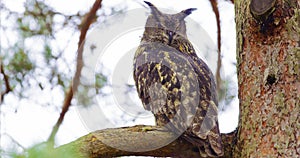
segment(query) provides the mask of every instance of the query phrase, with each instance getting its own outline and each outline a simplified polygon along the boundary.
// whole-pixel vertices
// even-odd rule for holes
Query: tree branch
[[[87,157],[92,158],[108,157],[129,156],[144,156],[167,157],[199,157],[199,153],[198,148],[194,146],[181,137],[161,148],[155,149],[152,148],[163,145],[161,144],[166,144],[169,140],[174,138],[174,135],[170,132],[159,127],[155,126],[137,125],[138,126],[109,129],[106,129],[93,132],[74,141],[68,144],[66,144],[55,149],[55,151],[58,155],[62,155],[67,153],[72,155],[67,155],[69,156],[79,158],[83,158]],[[231,153],[234,142],[236,131],[228,134],[222,134],[222,138],[224,145],[225,153],[225,157],[229,158],[232,154]],[[143,149],[153,149],[149,151],[140,151]],[[106,144],[111,144],[115,146],[113,147]]]
[[[94,21],[95,16],[96,18],[96,13],[99,8],[101,8],[101,4],[102,0],[96,0],[92,7],[90,11],[83,20],[81,24],[81,29],[80,36],[78,44],[78,48],[77,63],[75,75],[71,85],[67,93],[66,92],[65,101],[64,99],[62,110],[58,119],[55,125],[54,126],[52,131],[48,139],[49,142],[53,142],[56,135],[60,126],[63,121],[65,115],[71,105],[71,100],[72,102],[73,95],[76,91],[79,83],[80,81],[81,70],[83,66],[83,61],[82,57],[84,44],[86,34],[90,26]]]
[[[0,67],[0,73],[2,74],[4,79],[5,87],[6,88],[4,92],[1,92],[0,104],[1,103],[2,103],[3,100],[5,95],[9,93],[11,91],[12,91],[9,81],[9,78],[7,74],[6,75],[4,71],[4,67],[1,60],[0,65],[1,69]]]
[[[220,20],[220,16],[218,6],[217,0],[210,0],[211,5],[214,13],[215,13],[217,26],[217,38],[218,54],[217,65],[216,76],[217,88],[217,92],[220,92],[221,88],[222,81],[220,73],[222,64],[221,55],[221,31]]]

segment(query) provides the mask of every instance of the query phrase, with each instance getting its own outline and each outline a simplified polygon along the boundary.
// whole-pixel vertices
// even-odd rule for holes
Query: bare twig
[[[81,70],[83,66],[83,60],[82,58],[84,41],[86,36],[86,34],[90,26],[94,21],[95,16],[96,18],[96,13],[99,8],[101,8],[101,4],[102,0],[96,0],[92,7],[90,11],[87,15],[83,20],[81,24],[81,30],[78,45],[77,65],[75,75],[73,79],[72,83],[67,93],[66,92],[65,101],[64,99],[62,110],[58,119],[55,125],[54,126],[52,131],[48,139],[49,142],[54,142],[55,135],[56,135],[60,126],[64,119],[64,117],[69,108],[71,104],[71,101],[75,92],[76,92],[78,85],[80,81]]]
[[[3,76],[5,85],[5,89],[6,87],[5,91],[1,92],[1,97],[0,102],[1,104],[3,100],[5,95],[9,93],[11,91],[12,91],[9,81],[9,77],[8,76],[4,71],[4,67],[2,63],[2,61],[0,61],[0,65],[1,69],[0,67],[0,72]]]
[[[218,53],[218,57],[217,64],[216,77],[217,87],[217,91],[220,92],[222,81],[220,73],[222,64],[221,55],[221,31],[220,20],[220,16],[218,6],[217,0],[210,0],[211,5],[216,17],[217,29],[217,37]]]
[[[21,150],[25,150],[27,149],[23,146],[16,140],[10,135],[7,133],[3,133],[2,135],[4,136],[5,135],[15,144],[19,147],[23,149]]]

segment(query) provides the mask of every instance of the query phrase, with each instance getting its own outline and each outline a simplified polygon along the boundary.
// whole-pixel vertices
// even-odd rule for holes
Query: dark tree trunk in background
[[[240,108],[240,118],[237,142],[234,152],[234,157],[299,157],[300,153],[300,84],[299,80],[300,72],[299,66],[300,56],[300,44],[299,40],[300,30],[300,17],[299,0],[252,0],[235,1],[235,7],[237,35],[237,65],[239,92]]]

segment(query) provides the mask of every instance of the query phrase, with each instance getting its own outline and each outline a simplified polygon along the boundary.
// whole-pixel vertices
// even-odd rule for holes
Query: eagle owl
[[[204,61],[198,57],[191,43],[187,38],[186,27],[184,19],[196,9],[194,8],[187,9],[175,14],[165,14],[159,11],[152,3],[144,1],[150,7],[151,13],[147,20],[144,33],[140,45],[135,53],[134,60],[134,78],[139,97],[141,100],[145,109],[150,111],[154,114],[157,126],[163,126],[175,133],[180,135],[194,145],[198,147],[201,157],[214,157],[223,155],[221,137],[218,126],[217,113],[217,97],[214,78],[212,73]]]

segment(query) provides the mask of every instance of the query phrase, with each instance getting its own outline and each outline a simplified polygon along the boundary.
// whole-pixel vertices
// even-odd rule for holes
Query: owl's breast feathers
[[[205,150],[200,151],[201,156],[219,156],[223,154],[221,139],[218,126],[217,113],[217,100],[214,77],[206,64],[199,58],[195,55],[190,55],[182,52],[180,48],[176,49],[172,47],[159,43],[152,42],[150,43],[142,43],[137,50],[134,59],[134,78],[139,96],[145,109],[152,111],[156,119],[157,125],[164,126],[171,129],[176,133],[183,133],[184,138],[195,145]]]

